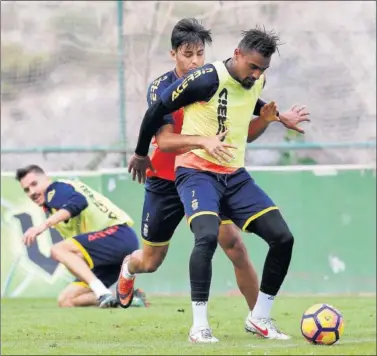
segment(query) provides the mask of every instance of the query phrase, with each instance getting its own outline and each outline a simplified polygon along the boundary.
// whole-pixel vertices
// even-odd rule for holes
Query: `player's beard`
[[[241,85],[244,87],[242,88],[248,89],[248,90],[252,88],[255,82],[255,80],[250,78],[248,78],[244,79],[241,83]]]

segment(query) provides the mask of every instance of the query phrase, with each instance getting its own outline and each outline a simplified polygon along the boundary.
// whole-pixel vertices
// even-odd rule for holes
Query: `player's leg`
[[[146,187],[145,196],[142,214],[141,233],[143,244],[143,249],[136,251],[132,254],[128,264],[128,271],[133,274],[140,273],[150,273],[155,272],[165,259],[168,249],[170,240],[173,235],[175,230],[181,221],[184,215],[184,210],[177,191],[174,182],[159,178],[149,178],[146,183]]]
[[[239,228],[231,222],[226,221],[222,221],[220,228],[219,239],[218,237],[219,244],[233,264],[238,288],[244,297],[251,312],[254,308],[257,300],[259,288],[259,282],[257,273],[249,257],[246,247],[243,243]]]
[[[109,227],[107,229],[87,235],[80,235],[74,239],[76,243],[80,245],[83,250],[85,250],[92,260],[93,271],[97,277],[110,293],[109,287],[116,282],[120,273],[122,263],[125,256],[130,254],[139,248],[139,240],[134,230],[126,224],[122,224]],[[107,307],[118,306],[117,298],[113,298],[112,294],[108,300],[100,300],[102,307]],[[128,297],[131,305],[133,296],[133,289],[132,294]]]
[[[58,243],[52,246],[51,251],[51,257],[57,261],[65,265],[68,270],[75,276],[86,283],[96,295],[100,307],[108,306],[112,306],[115,304],[115,300],[112,296],[111,291],[107,288],[104,285],[96,276],[91,269],[94,267],[93,259],[87,249],[82,245],[87,245],[86,241],[88,241],[88,234],[78,236],[74,239],[69,239]]]
[[[274,299],[283,283],[289,267],[292,253],[293,243],[293,237],[278,209],[273,202],[262,189],[257,186],[254,181],[244,169],[240,169],[234,174],[230,176],[228,183],[228,188],[225,199],[226,206],[230,209],[229,212],[223,212],[235,223],[245,231],[255,233],[268,243],[269,248],[265,262],[262,276],[260,289],[255,307],[252,312],[247,316],[245,328],[262,336],[268,338],[288,339],[289,337],[278,330],[271,321],[270,314]]]
[[[58,303],[59,307],[74,307],[95,306],[99,303],[96,296],[86,283],[77,281],[70,284],[59,294],[58,299]]]
[[[289,337],[278,330],[272,323],[270,318],[270,314],[274,300],[278,293],[284,281],[290,265],[294,241],[293,236],[279,210],[271,210],[251,221],[245,228],[245,230],[256,234],[269,244],[269,248],[263,270],[260,288],[256,305],[252,312],[247,319],[246,324],[252,332],[259,332],[262,336],[267,337],[283,339],[288,339]],[[271,335],[265,335],[266,328]]]
[[[194,342],[210,343],[219,341],[213,335],[209,325],[207,311],[212,273],[212,259],[217,246],[217,241],[220,221],[218,216],[219,210],[219,204],[224,186],[217,180],[215,175],[191,169],[187,169],[179,167],[176,172],[176,185],[188,219],[188,222],[195,237],[194,247],[191,254],[189,265],[191,292],[191,297],[193,312],[193,325],[189,334],[189,341]]]
[[[118,295],[128,296],[128,298],[119,299],[120,305],[125,308],[130,305],[129,298],[132,294],[136,274],[145,273],[152,273],[157,270],[164,260],[168,251],[170,240],[175,230],[184,216],[184,210],[175,186],[174,182],[165,180],[158,178],[147,180],[144,204],[142,215],[141,231],[143,243],[143,248],[133,252],[130,256],[126,256],[123,263],[122,268],[117,287],[117,291]]]

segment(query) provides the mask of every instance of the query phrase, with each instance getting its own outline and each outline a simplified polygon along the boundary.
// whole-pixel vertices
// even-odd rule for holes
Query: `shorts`
[[[144,243],[151,246],[161,246],[168,245],[174,233],[185,214],[184,208],[174,182],[172,181],[156,177],[147,178],[145,185],[145,196],[142,215],[141,234]],[[222,224],[228,224],[232,223],[227,217],[220,215],[222,219]]]
[[[139,240],[134,230],[126,224],[112,226],[100,231],[79,235],[71,239],[79,248],[89,266],[98,279],[102,281],[106,287],[109,287],[117,281],[123,260],[127,256],[139,248]],[[77,278],[74,282],[81,285],[88,286]]]
[[[184,211],[183,206],[173,181],[168,180],[156,177],[147,178],[145,185],[145,196],[142,214],[141,232],[142,238],[145,244],[153,246],[161,246],[169,244],[170,240],[179,224],[184,216]]]
[[[176,187],[183,203],[189,225],[195,217],[202,215],[214,215],[219,216],[220,211],[242,230],[245,231],[250,222],[269,211],[278,209],[273,202],[268,196],[254,181],[244,168],[240,168],[235,172],[231,174],[221,174],[182,167],[178,167],[176,171]]]

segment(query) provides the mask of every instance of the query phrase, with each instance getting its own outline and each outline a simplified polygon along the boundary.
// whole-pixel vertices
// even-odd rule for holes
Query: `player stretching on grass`
[[[31,165],[17,170],[16,177],[24,191],[30,199],[50,214],[47,220],[39,226],[29,228],[24,235],[24,243],[28,246],[34,242],[37,236],[41,234],[50,227],[54,227],[66,240],[53,245],[51,249],[51,257],[65,265],[70,272],[77,277],[76,281],[66,287],[58,297],[58,306],[65,307],[92,306],[97,305],[102,308],[115,307],[119,304],[109,288],[117,280],[124,256],[129,254],[138,249],[139,245],[137,236],[132,228],[133,220],[123,211],[106,198],[83,183],[78,181],[70,181],[60,180],[53,182],[38,165]],[[137,289],[135,293],[141,293]]]
[[[139,175],[139,181],[142,181],[145,168],[149,165],[149,161],[146,157],[151,136],[164,124],[163,115],[167,115],[185,105],[185,97],[189,104],[199,101],[195,106],[197,110],[203,105],[206,114],[213,115],[217,125],[206,132],[199,132],[202,136],[213,135],[226,132],[227,100],[228,93],[218,89],[220,86],[215,67],[211,65],[207,65],[194,72],[170,86],[161,96],[162,97],[147,112],[141,128],[141,133],[135,157],[131,160],[129,168]],[[216,247],[216,241],[212,240],[214,233],[219,231],[219,222],[218,217],[220,205],[220,196],[212,195],[214,187],[220,193],[223,188],[227,186],[226,178],[219,174],[212,175],[216,182],[210,182],[209,193],[209,202],[214,203],[213,211],[205,211],[200,205],[204,206],[208,204],[196,195],[196,183],[190,182],[194,196],[181,198],[196,238],[196,247],[199,251],[194,250],[190,262],[190,270],[194,316],[194,324],[190,334],[190,340],[200,342],[212,342],[217,341],[209,328],[206,314],[211,274],[211,259]],[[157,140],[161,149],[185,149],[202,148],[205,156],[209,157],[207,152],[221,160],[230,157],[226,147],[229,147],[229,141],[224,143],[213,137],[207,137],[207,140],[212,139],[212,148],[203,143],[203,137],[193,136],[188,137],[176,135],[170,131],[163,140],[158,134]],[[262,109],[267,113],[267,119],[259,118],[253,120],[249,123],[251,114],[255,108],[257,99],[261,91],[254,97],[255,101],[241,112],[241,116],[248,114],[249,140],[255,139],[264,131],[270,121],[280,119],[275,116],[276,108],[273,102]],[[307,114],[303,108],[294,108],[289,112],[290,120],[281,115],[280,120],[287,127],[303,132],[296,124],[302,121],[307,121]],[[126,272],[120,281],[129,279],[124,284],[123,294],[131,293],[133,286],[133,277],[127,271],[128,265],[127,260],[122,271]],[[243,131],[236,125],[232,126],[238,136],[242,135],[241,147],[245,148],[247,129],[241,120]],[[200,274],[200,269],[204,270],[203,265],[199,265],[199,272],[194,273],[196,262],[201,262],[200,258],[204,259],[207,264],[204,281]],[[195,165],[197,153],[178,156],[178,163],[184,156]],[[283,334],[274,329],[275,333],[271,332],[267,337],[276,338],[284,338]],[[193,91],[188,90],[196,80],[203,83],[203,88],[196,86]],[[253,215],[251,221],[255,219],[269,211],[260,211]],[[249,328],[249,317],[246,322],[246,326],[249,331],[258,332],[257,330]],[[229,212],[237,219],[237,215],[225,206]],[[199,225],[199,230],[195,221],[202,222],[205,217],[204,223]],[[195,262],[195,252],[201,256]],[[206,106],[206,102],[210,102],[211,98],[215,98],[210,105]],[[190,107],[186,107],[184,113],[190,112]],[[203,184],[203,178],[198,176],[199,182]],[[206,83],[207,76],[213,82]],[[234,86],[237,82],[233,78],[233,83],[228,83]],[[204,170],[210,169],[210,165],[204,166]],[[207,238],[211,238],[209,249]],[[243,199],[242,194],[238,194],[238,198]],[[207,227],[207,219],[212,224]],[[196,89],[200,89],[198,93],[193,93]],[[182,126],[186,127],[186,118]],[[205,234],[209,228],[209,237]],[[256,203],[255,209],[261,208]],[[237,225],[241,226],[238,218]],[[206,187],[201,194],[205,193]],[[199,133],[194,130],[195,134]],[[197,169],[200,173],[201,169]],[[186,205],[190,205],[189,209]]]

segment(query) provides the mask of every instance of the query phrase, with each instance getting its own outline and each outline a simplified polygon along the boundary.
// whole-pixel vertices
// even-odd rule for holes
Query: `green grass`
[[[95,308],[58,309],[54,300],[49,299],[2,299],[1,324],[2,328],[1,345],[3,355],[60,355],[84,355],[167,354],[216,355],[369,355],[376,355],[376,297],[362,297],[352,296],[326,297],[281,297],[276,299],[272,315],[278,322],[280,328],[293,336],[290,341],[261,340],[244,332],[243,323],[246,316],[245,301],[240,297],[212,297],[209,310],[211,327],[221,343],[213,345],[191,345],[187,340],[188,329],[191,325],[191,304],[188,297],[152,297],[150,308],[138,308],[107,310]],[[300,334],[299,325],[301,315],[306,308],[317,302],[325,302],[338,308],[343,314],[345,321],[345,331],[340,341],[332,346],[319,346],[309,345]]]

